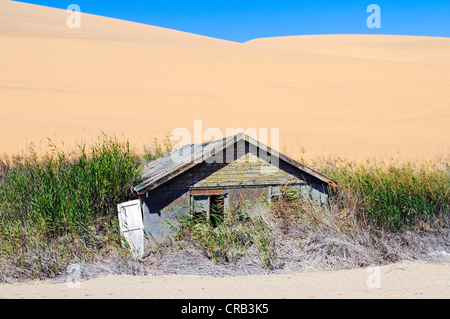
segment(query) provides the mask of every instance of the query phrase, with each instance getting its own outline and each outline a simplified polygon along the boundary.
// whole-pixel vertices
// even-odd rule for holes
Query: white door
[[[122,235],[129,245],[133,252],[136,257],[142,257],[144,252],[144,236],[142,216],[141,209],[141,201],[139,200],[135,200],[123,203],[117,205],[118,211],[119,224]]]

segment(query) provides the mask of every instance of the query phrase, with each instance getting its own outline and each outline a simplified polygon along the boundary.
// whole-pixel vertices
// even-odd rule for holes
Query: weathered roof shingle
[[[186,145],[173,151],[168,153],[144,166],[143,174],[139,182],[134,186],[134,190],[140,195],[145,193],[150,190],[155,188],[187,170],[204,161],[214,155],[215,153],[225,149],[242,140],[244,140],[269,153],[328,184],[337,184],[333,180],[286,156],[257,141],[244,133],[238,133],[238,134],[208,142],[200,144],[196,144]]]

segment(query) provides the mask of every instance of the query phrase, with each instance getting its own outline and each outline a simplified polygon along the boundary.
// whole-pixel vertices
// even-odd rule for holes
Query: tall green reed
[[[128,141],[120,141],[116,138],[103,135],[92,146],[80,145],[74,152],[66,152],[57,148],[54,144],[50,142],[50,150],[40,156],[31,146],[25,156],[5,157],[1,159],[0,208],[0,251],[5,259],[15,260],[16,267],[33,270],[37,275],[53,273],[71,259],[88,260],[95,257],[102,250],[117,249],[121,251],[116,209],[116,204],[130,198],[130,187],[139,174],[138,164],[140,160],[131,150]]]
[[[450,210],[450,165],[448,160],[442,159],[437,161],[400,163],[396,162],[372,162],[368,161],[359,163],[339,162],[320,163],[321,170],[339,183],[338,189],[345,199],[343,204],[349,206],[353,201],[363,215],[371,222],[374,227],[379,227],[395,231],[424,227],[429,227],[433,224],[446,227]]]
[[[3,222],[12,221],[20,221],[24,223],[30,223],[41,232],[50,237],[54,237],[70,232],[79,232],[81,227],[90,226],[96,218],[114,213],[116,204],[127,198],[127,193],[133,181],[138,175],[136,156],[131,153],[128,142],[120,142],[115,138],[102,136],[97,143],[88,149],[85,145],[80,145],[76,154],[68,154],[52,145],[52,150],[40,157],[33,148],[29,148],[29,156],[8,165],[5,173],[3,185],[0,189],[0,218]]]

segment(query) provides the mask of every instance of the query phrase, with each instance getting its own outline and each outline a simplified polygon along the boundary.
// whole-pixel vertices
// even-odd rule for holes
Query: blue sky
[[[370,0],[366,1],[356,0],[340,1],[318,0],[223,0],[219,1],[209,0],[131,0],[127,1],[59,0],[32,0],[24,2],[64,9],[71,3],[78,4],[83,12],[159,26],[239,42],[244,42],[255,38],[279,36],[316,34],[390,34],[450,37],[450,0],[396,0],[386,1]],[[378,4],[381,10],[381,28],[368,29],[366,22],[370,14],[366,12],[367,5]]]

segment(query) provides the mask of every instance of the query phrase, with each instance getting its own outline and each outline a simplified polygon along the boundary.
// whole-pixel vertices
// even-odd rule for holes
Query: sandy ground
[[[222,277],[176,276],[178,275],[137,277],[129,276],[110,276],[79,282],[79,287],[74,283],[53,284],[49,282],[35,282],[23,284],[0,284],[0,298],[121,298],[182,299],[186,298],[211,299],[243,299],[320,298],[450,298],[450,264],[399,263],[375,268],[322,272],[313,272],[277,275],[230,277]]]
[[[70,14],[63,10],[0,0],[0,153],[20,152],[29,142],[38,143],[48,136],[59,144],[72,145],[77,141],[92,141],[102,132],[124,135],[137,146],[150,143],[154,137],[170,135],[175,128],[182,127],[193,131],[193,120],[203,120],[203,129],[217,127],[226,135],[226,128],[280,128],[280,150],[295,158],[334,155],[345,157],[362,157],[429,158],[450,153],[450,38],[371,35],[330,35],[302,36],[259,39],[244,43],[235,43],[162,28],[85,14],[81,15],[81,29],[69,29],[65,23]]]

